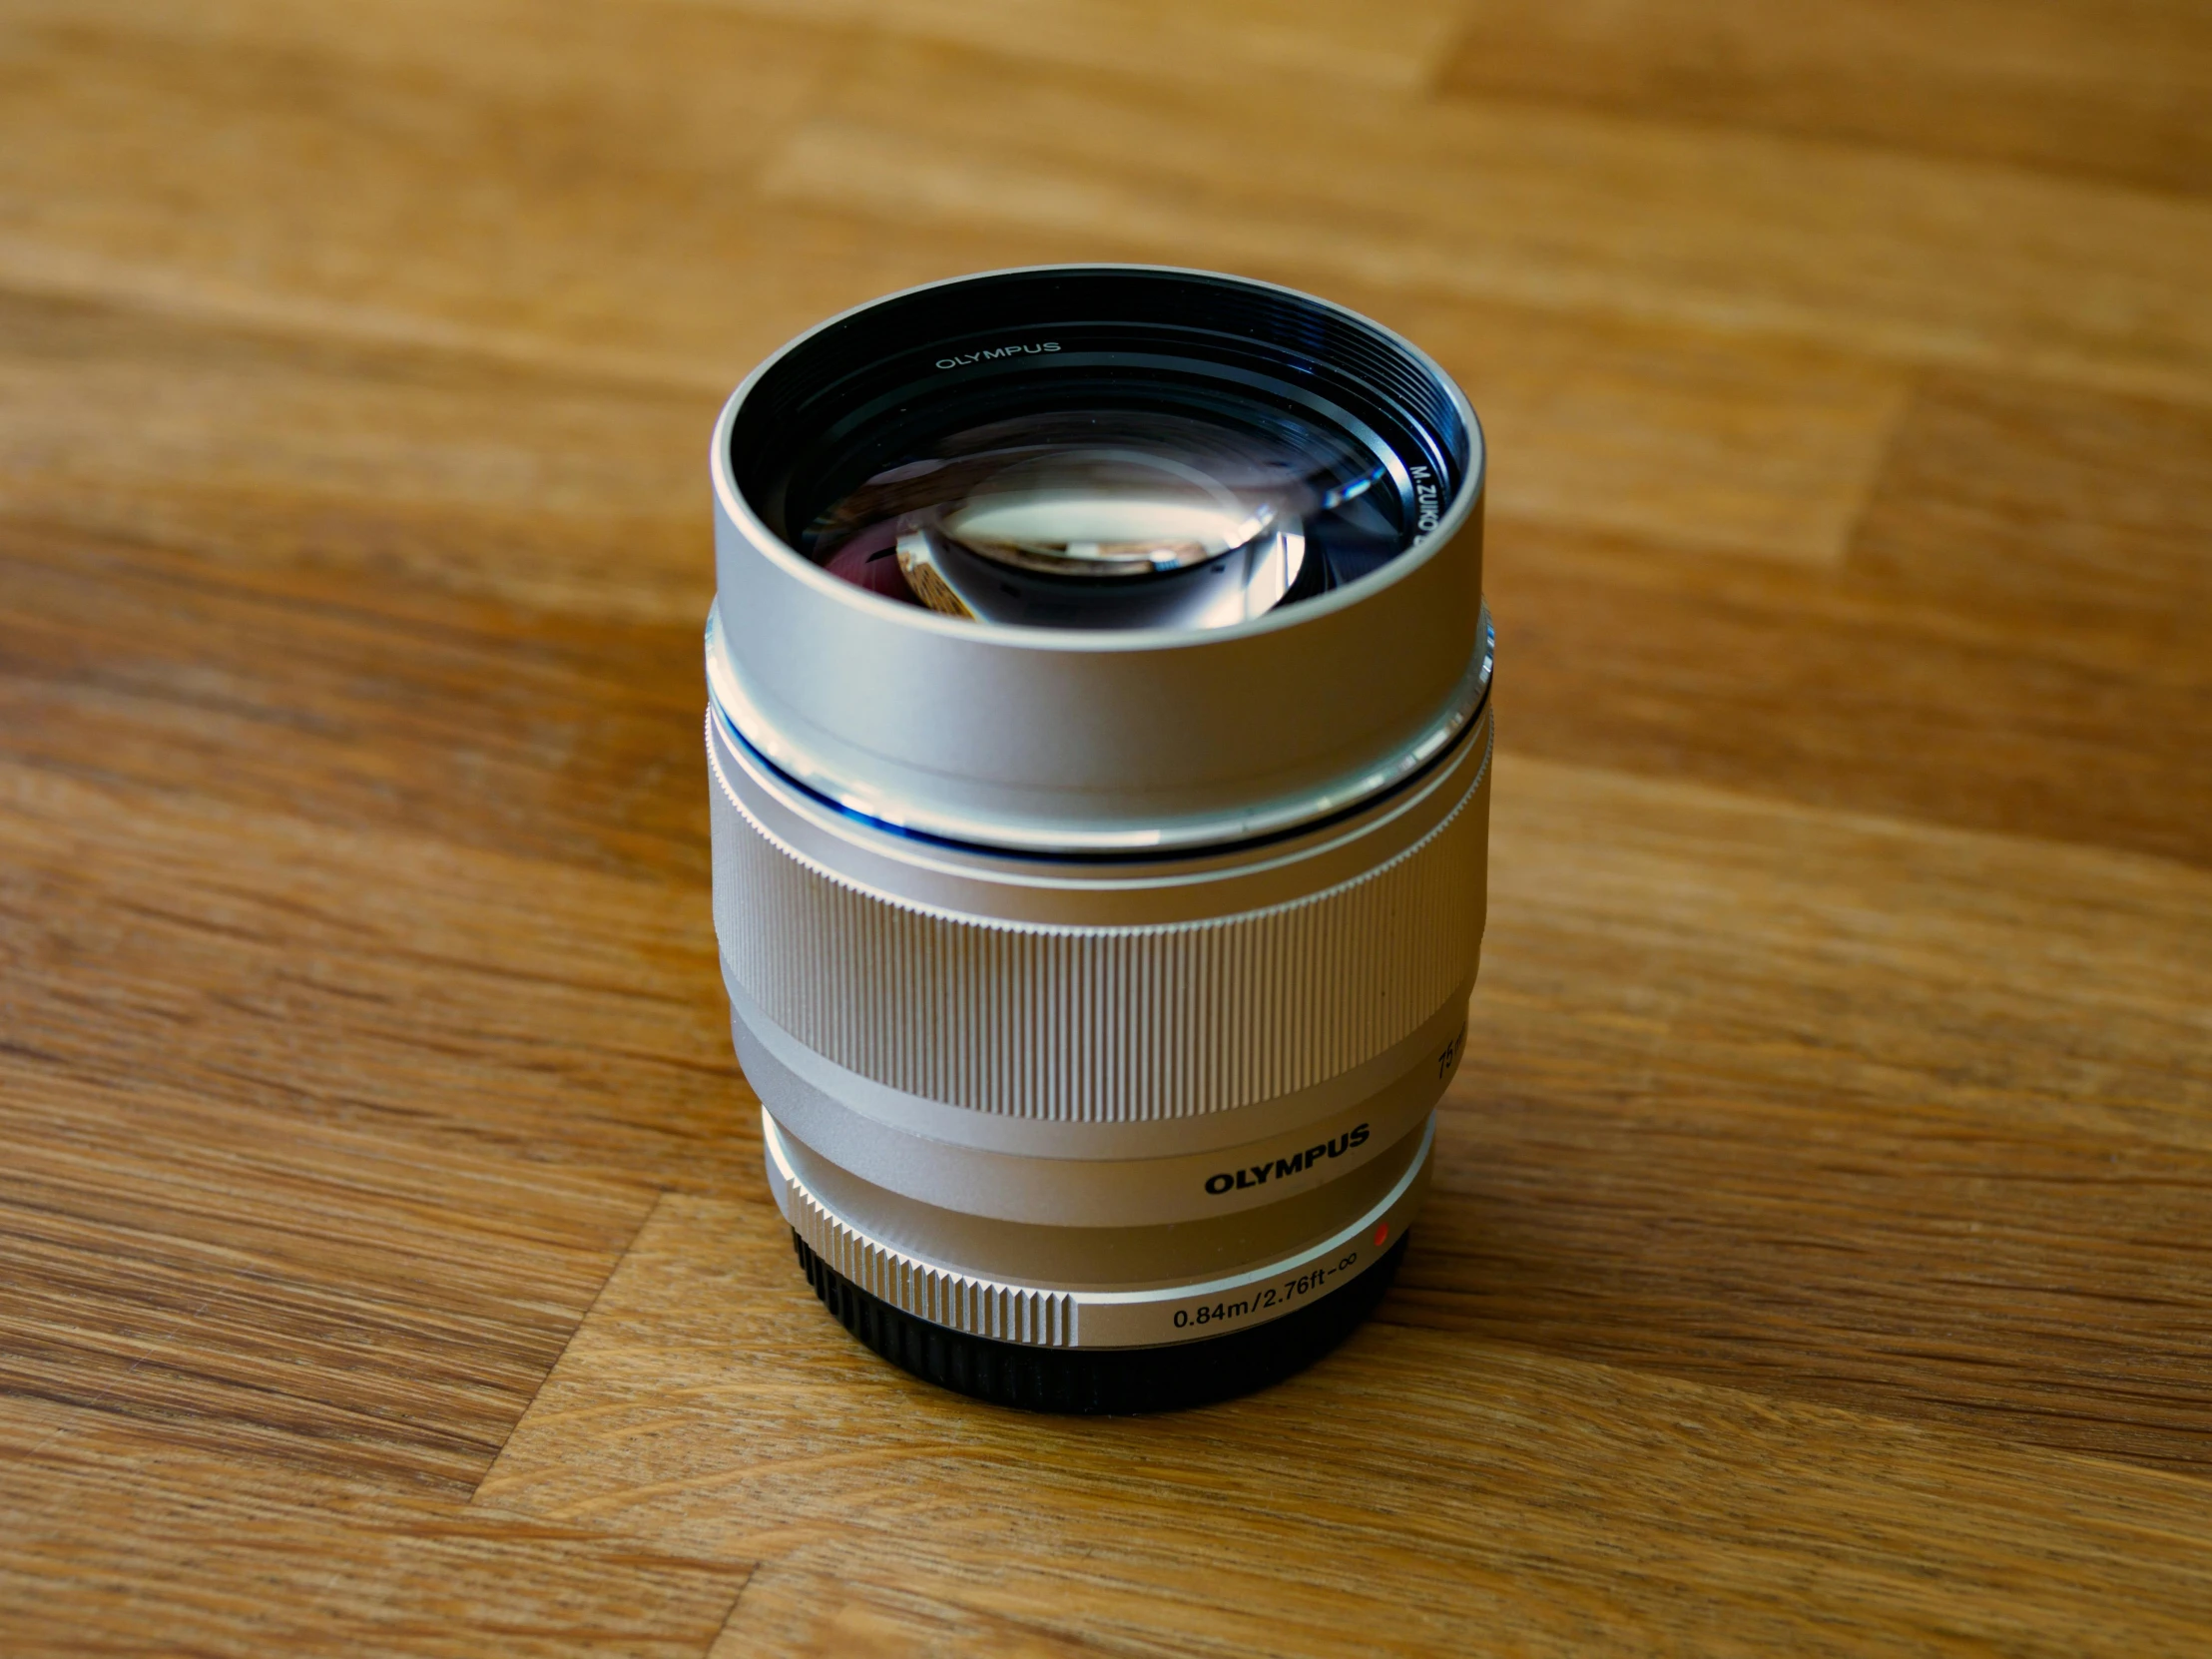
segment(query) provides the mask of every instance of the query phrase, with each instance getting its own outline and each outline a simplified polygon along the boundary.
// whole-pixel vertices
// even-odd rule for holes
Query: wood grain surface
[[[2212,24],[2186,2],[1633,0],[0,0],[0,1650],[11,1654],[2204,1654],[2212,1636]],[[704,448],[717,403],[758,356],[819,316],[899,284],[990,266],[1097,257],[1222,267],[1328,293],[1411,333],[1463,380],[1491,439],[1490,596],[1502,639],[1491,918],[1467,1059],[1444,1102],[1436,1190],[1380,1317],[1311,1373],[1252,1399],[1157,1419],[1061,1422],[942,1396],[859,1352],[813,1302],[761,1181],[754,1100],[732,1059],[709,919],[698,629],[712,590]]]

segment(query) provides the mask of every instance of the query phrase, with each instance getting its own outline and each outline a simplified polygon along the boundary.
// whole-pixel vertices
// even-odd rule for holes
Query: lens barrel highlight
[[[824,1304],[870,1347],[932,1381],[1002,1402],[1071,1411],[1184,1405],[1265,1384],[1334,1346],[1375,1305],[1400,1258],[1428,1176],[1434,1104],[1460,1058],[1485,909],[1492,635],[1481,601],[1482,440],[1465,398],[1416,348],[1339,306],[1259,282],[1151,268],[1085,267],[993,273],[890,295],[806,333],[758,368],[727,405],[713,444],[719,594],[706,632],[715,913],[739,1056],[762,1101],[769,1180]]]

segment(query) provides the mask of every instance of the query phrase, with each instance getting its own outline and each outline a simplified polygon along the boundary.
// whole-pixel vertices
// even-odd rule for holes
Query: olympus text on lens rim
[[[1481,599],[1482,438],[1462,394],[1417,348],[1340,306],[1255,281],[1155,268],[1079,267],[992,273],[894,294],[825,322],[760,365],[725,407],[713,448],[719,590],[706,638],[716,919],[739,1056],[762,1101],[768,1172],[807,1274],[830,1309],[878,1352],[942,1383],[1013,1404],[1109,1411],[1183,1404],[1266,1383],[1335,1344],[1382,1294],[1425,1189],[1435,1102],[1460,1057],[1485,908],[1492,637]]]

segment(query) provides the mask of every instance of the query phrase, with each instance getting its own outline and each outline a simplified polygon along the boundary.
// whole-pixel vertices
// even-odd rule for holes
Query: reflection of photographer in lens
[[[822,1300],[869,1346],[935,1382],[995,1400],[1062,1410],[1135,1410],[1189,1403],[1265,1384],[1325,1353],[1376,1304],[1403,1253],[1429,1170],[1432,1110],[1462,1041],[1484,914],[1491,639],[1480,591],[1481,436],[1459,391],[1415,348],[1340,307],[1256,282],[1132,267],[994,273],[897,294],[822,325],[763,364],[726,407],[713,454],[720,591],[707,631],[716,914],[740,1060],[763,1100],[769,1176]]]

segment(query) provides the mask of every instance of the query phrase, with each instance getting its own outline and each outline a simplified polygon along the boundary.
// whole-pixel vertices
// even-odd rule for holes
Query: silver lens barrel
[[[1015,1403],[1115,1410],[1178,1403],[1269,1381],[1330,1344],[1381,1294],[1424,1190],[1434,1104],[1459,1057],[1484,915],[1493,643],[1481,599],[1482,445],[1464,397],[1415,348],[1345,310],[1259,282],[1142,268],[1058,268],[964,278],[875,301],[801,337],[756,370],[726,406],[713,446],[719,594],[706,632],[715,913],[740,1060],[762,1100],[770,1182],[823,1299],[872,1346],[940,1382]],[[970,605],[949,606],[915,567],[961,535]],[[1298,525],[1298,557],[1253,601],[1251,541]],[[1196,534],[1195,499],[1247,536]],[[1208,469],[1179,496],[1157,486]],[[1001,573],[1009,600],[975,595]]]

